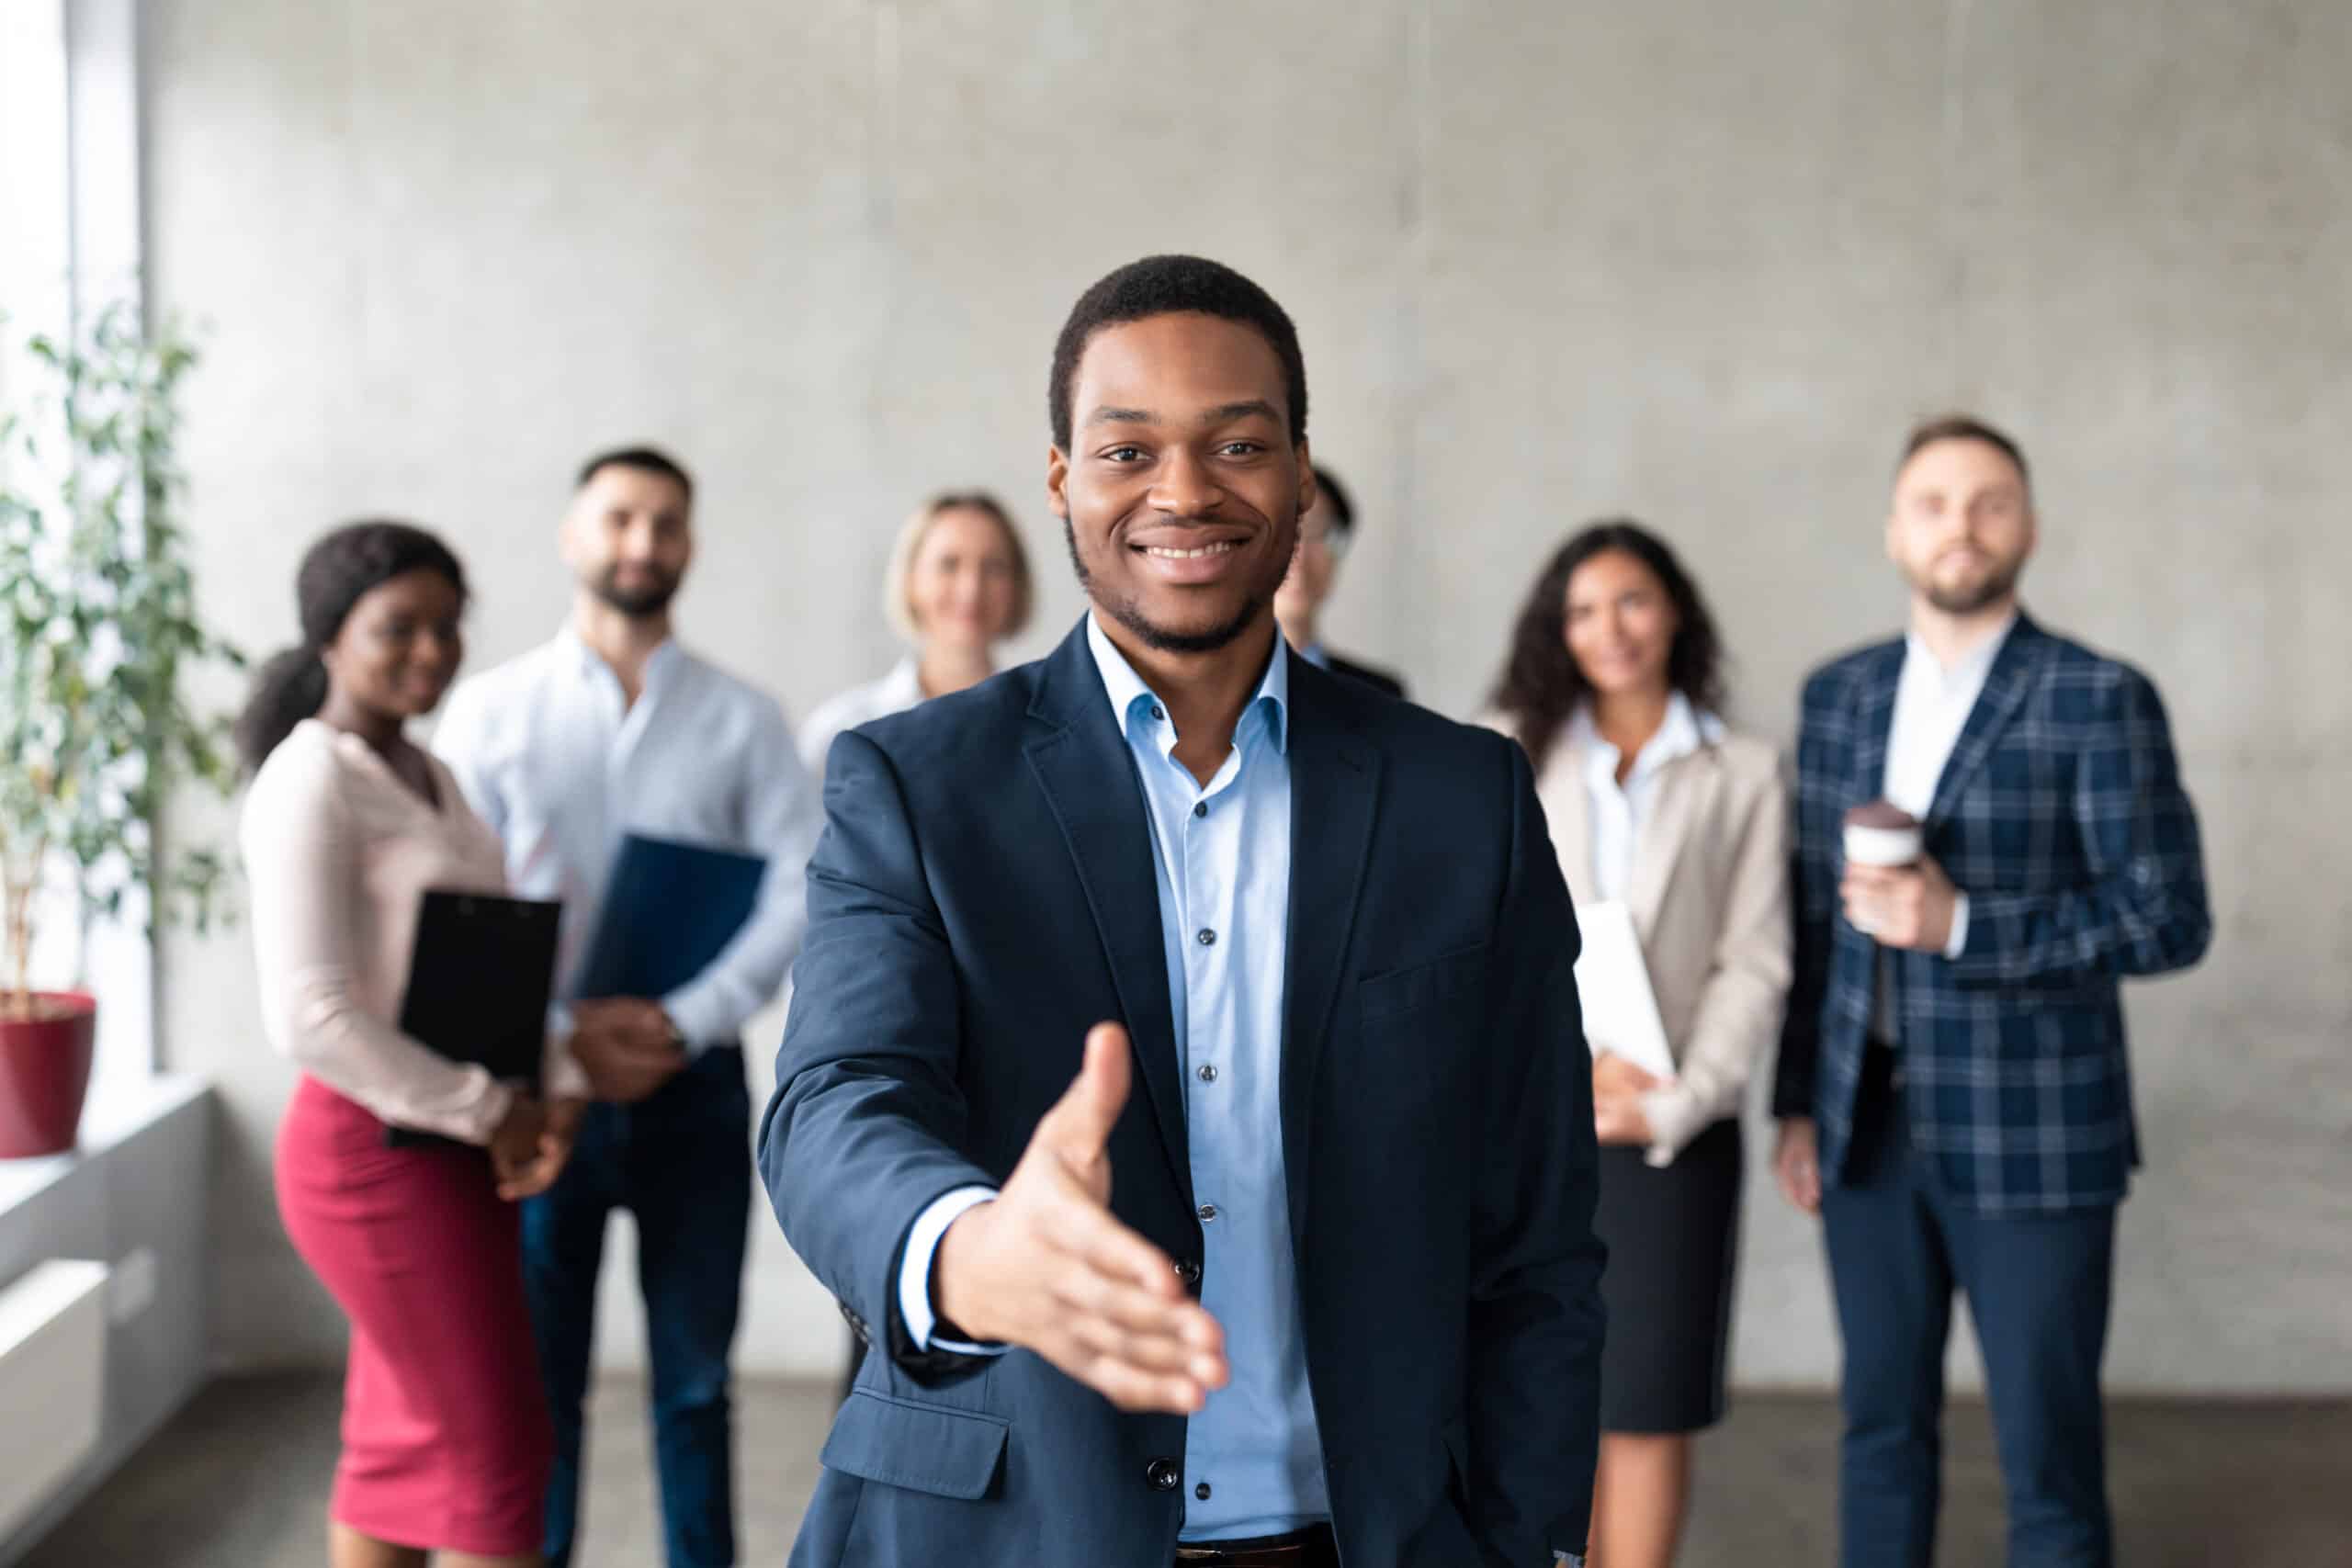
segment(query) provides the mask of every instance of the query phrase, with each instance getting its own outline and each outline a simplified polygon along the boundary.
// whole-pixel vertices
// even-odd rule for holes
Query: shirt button
[[[1216,1066],[1212,1064],[1199,1066],[1196,1075],[1203,1083],[1215,1083],[1219,1076]]]
[[[1194,1495],[1198,1500],[1208,1501],[1213,1494],[1210,1484],[1204,1481],[1197,1483],[1194,1489]]]
[[[1204,947],[1214,946],[1217,940],[1217,934],[1213,929],[1202,928],[1196,934],[1196,940]]]
[[[1150,1461],[1146,1470],[1147,1483],[1153,1490],[1172,1491],[1179,1485],[1181,1469],[1173,1460],[1162,1457]]]
[[[1150,709],[1151,716],[1155,721],[1164,720],[1166,716],[1162,707],[1155,703]]]
[[[1197,818],[1205,817],[1208,812],[1208,807],[1205,801],[1196,803],[1193,809],[1193,816]]]
[[[1202,1204],[1197,1211],[1199,1218],[1204,1223],[1214,1222],[1216,1218],[1218,1212],[1215,1204]]]
[[[1198,1262],[1189,1258],[1177,1262],[1174,1267],[1181,1280],[1187,1285],[1196,1284],[1201,1277],[1201,1269]]]

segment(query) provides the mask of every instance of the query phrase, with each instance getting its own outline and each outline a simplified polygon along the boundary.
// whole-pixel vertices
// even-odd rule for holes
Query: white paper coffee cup
[[[1885,868],[1904,867],[1918,862],[1924,852],[1923,831],[1917,826],[1892,828],[1849,824],[1844,827],[1844,855],[1849,863]]]

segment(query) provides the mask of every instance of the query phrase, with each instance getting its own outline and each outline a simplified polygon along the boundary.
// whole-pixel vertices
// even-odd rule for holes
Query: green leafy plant
[[[119,301],[98,310],[67,339],[33,334],[13,352],[6,381],[13,407],[0,417],[0,874],[5,872],[6,964],[0,1016],[33,1016],[30,965],[43,875],[53,863],[70,864],[83,932],[96,917],[119,915],[130,892],[144,891],[149,922],[186,911],[202,930],[217,913],[226,865],[218,852],[200,846],[163,846],[158,825],[169,792],[187,780],[228,792],[236,781],[224,716],[195,714],[182,696],[183,674],[209,660],[242,668],[243,655],[199,622],[179,506],[186,482],[177,459],[180,387],[198,354],[175,326],[148,331],[136,306]]]

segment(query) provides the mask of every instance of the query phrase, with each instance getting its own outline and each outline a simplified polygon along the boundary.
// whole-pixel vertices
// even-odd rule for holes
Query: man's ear
[[[1049,446],[1046,488],[1049,511],[1067,522],[1070,516],[1066,491],[1070,464],[1068,455],[1057,446]]]

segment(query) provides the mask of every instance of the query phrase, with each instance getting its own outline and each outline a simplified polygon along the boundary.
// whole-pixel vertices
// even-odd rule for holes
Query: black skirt
[[[1601,1290],[1608,1315],[1601,1376],[1602,1430],[1635,1435],[1692,1432],[1716,1424],[1724,1414],[1726,1366],[1743,1172],[1743,1139],[1737,1119],[1725,1119],[1708,1126],[1664,1169],[1648,1167],[1639,1145],[1601,1147],[1595,1228],[1609,1250]]]

